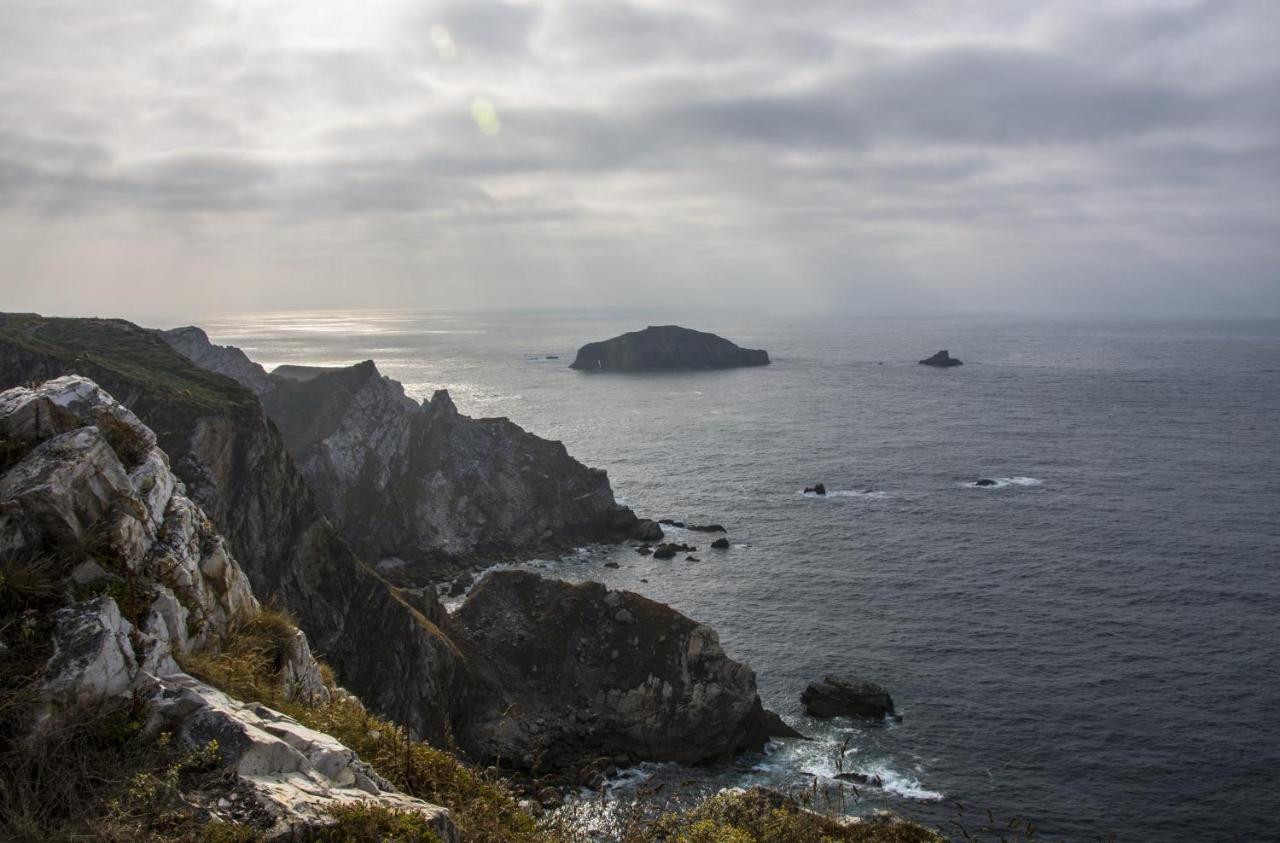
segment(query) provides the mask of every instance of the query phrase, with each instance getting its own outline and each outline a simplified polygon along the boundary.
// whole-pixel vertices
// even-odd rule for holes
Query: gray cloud
[[[1280,30],[1277,7],[1245,2],[910,2],[708,3],[474,0],[285,6],[185,0],[169,3],[12,0],[0,22],[0,260],[16,270],[0,286],[13,305],[53,310],[139,308],[160,291],[190,306],[253,307],[308,300],[331,306],[417,304],[528,304],[637,302],[668,292],[703,302],[910,307],[924,300],[973,306],[1075,307],[1203,311],[1205,295],[1245,311],[1277,306],[1280,262],[1279,58],[1269,44]],[[217,279],[226,289],[210,300],[148,277]],[[98,301],[96,274],[137,277],[136,292]],[[364,267],[356,296],[334,268],[354,260]],[[483,105],[497,112],[487,135],[472,116]],[[1075,294],[1069,279],[1084,271],[1095,281]]]

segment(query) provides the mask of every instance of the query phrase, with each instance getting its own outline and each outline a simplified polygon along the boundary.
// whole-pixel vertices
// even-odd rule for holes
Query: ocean
[[[1043,840],[1280,840],[1280,322],[1083,322],[980,318],[903,320],[835,318],[795,321],[743,314],[689,313],[673,308],[648,312],[507,313],[409,312],[251,314],[202,322],[215,342],[238,345],[262,364],[345,365],[369,358],[417,399],[446,387],[466,415],[507,417],[609,473],[616,495],[643,516],[726,525],[732,548],[713,552],[708,535],[669,530],[670,537],[699,546],[697,562],[643,558],[628,547],[587,548],[565,559],[533,562],[550,575],[599,581],[645,594],[716,628],[727,653],[756,669],[763,701],[815,741],[787,741],[729,764],[691,770],[648,764],[613,783],[620,794],[642,779],[695,793],[755,782],[809,793],[852,814],[885,808],[952,831],[1029,817]],[[716,372],[588,375],[567,369],[578,346],[647,325],[674,323],[720,334],[746,347],[769,349],[772,366]],[[904,718],[898,724],[817,721],[803,714],[798,694],[826,673],[862,675],[888,688]],[[837,768],[880,775],[885,787],[833,790]],[[942,371],[916,364],[943,347],[966,364]],[[819,499],[800,490],[820,480],[830,493]]]

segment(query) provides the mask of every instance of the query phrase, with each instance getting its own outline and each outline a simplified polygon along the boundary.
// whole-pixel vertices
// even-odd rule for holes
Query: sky
[[[1280,316],[1280,3],[1264,0],[734,0],[385,0],[0,0],[0,309],[83,315],[222,314],[261,309],[669,306],[805,313],[1021,312],[1177,316]]]

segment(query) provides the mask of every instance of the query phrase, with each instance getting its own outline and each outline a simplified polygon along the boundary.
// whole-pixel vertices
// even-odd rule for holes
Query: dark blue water
[[[625,548],[590,552],[545,567],[555,574],[638,590],[716,627],[729,654],[755,666],[765,702],[819,742],[779,746],[771,755],[696,773],[701,787],[759,780],[782,786],[830,785],[840,742],[850,740],[845,768],[880,773],[888,787],[844,797],[851,813],[884,806],[932,823],[972,822],[976,813],[1030,816],[1048,839],[1184,840],[1278,839],[1280,806],[1280,323],[1087,323],[970,320],[781,322],[707,314],[555,315],[373,313],[268,315],[206,324],[215,340],[240,345],[263,363],[341,364],[371,358],[418,397],[447,386],[465,414],[507,416],[535,433],[563,441],[583,462],[608,469],[616,492],[643,515],[725,523],[736,546],[726,552],[700,551],[701,562],[653,562]],[[746,346],[768,348],[776,362],[770,367],[711,373],[591,376],[566,369],[580,343],[671,321],[720,333]],[[830,671],[865,675],[890,689],[906,718],[896,726],[819,722],[803,716],[797,697],[806,683]],[[966,365],[939,371],[914,362],[945,346]],[[823,500],[798,493],[817,480],[834,493]],[[997,489],[971,487],[981,476],[1001,480]],[[691,778],[688,771],[657,769],[671,781]],[[691,544],[706,545],[705,535],[672,533]]]

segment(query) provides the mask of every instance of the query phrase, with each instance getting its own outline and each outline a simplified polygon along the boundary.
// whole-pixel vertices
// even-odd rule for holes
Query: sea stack
[[[941,350],[929,358],[919,361],[920,365],[925,365],[937,367],[951,367],[963,365],[961,360],[951,357],[947,350]]]
[[[768,351],[742,348],[730,341],[713,334],[673,325],[662,326],[650,326],[641,331],[627,333],[605,341],[589,343],[580,348],[570,368],[587,371],[647,371],[715,369],[765,365],[770,362]]]

